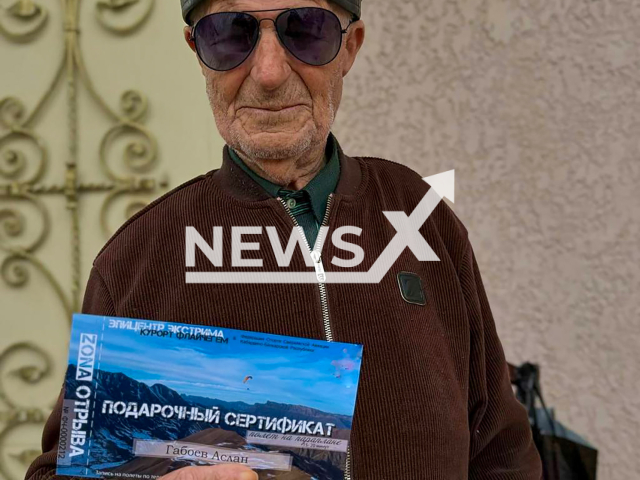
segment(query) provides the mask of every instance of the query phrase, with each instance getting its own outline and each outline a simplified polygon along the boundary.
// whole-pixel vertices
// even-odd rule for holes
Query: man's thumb
[[[258,474],[252,471],[248,471],[240,474],[240,475],[237,480],[258,480],[259,476],[258,478]]]
[[[215,474],[211,476],[207,475],[205,480],[258,480],[258,475],[254,472],[246,467],[237,465],[225,464],[221,464],[210,470],[212,474],[215,470]]]

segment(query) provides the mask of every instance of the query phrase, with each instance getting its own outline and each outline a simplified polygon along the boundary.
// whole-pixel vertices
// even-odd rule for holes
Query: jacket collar
[[[213,180],[223,191],[241,202],[257,202],[272,199],[270,195],[232,160],[229,150],[229,146],[225,145],[223,149],[223,159],[221,168],[213,172]],[[364,183],[363,166],[359,160],[345,155],[338,142],[336,141],[340,163],[340,176],[335,193],[347,199],[356,195]]]

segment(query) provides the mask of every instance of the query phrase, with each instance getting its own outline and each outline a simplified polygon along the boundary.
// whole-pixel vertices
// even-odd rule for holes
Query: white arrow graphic
[[[455,203],[455,170],[450,170],[442,173],[422,178],[427,183],[438,193],[441,198],[446,198]]]

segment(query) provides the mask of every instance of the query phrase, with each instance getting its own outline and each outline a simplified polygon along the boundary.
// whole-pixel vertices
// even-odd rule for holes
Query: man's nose
[[[252,78],[265,90],[275,90],[281,86],[287,79],[291,73],[291,69],[286,52],[278,39],[273,22],[266,22],[261,28],[260,38],[253,55],[251,73]]]

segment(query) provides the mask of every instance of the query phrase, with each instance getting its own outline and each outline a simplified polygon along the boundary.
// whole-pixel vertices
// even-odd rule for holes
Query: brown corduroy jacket
[[[507,366],[466,229],[442,201],[419,230],[441,261],[420,262],[407,247],[379,284],[326,284],[328,322],[334,341],[364,344],[364,354],[351,443],[350,478],[358,480],[433,479],[540,480],[541,467],[524,408],[516,401],[510,385]],[[294,224],[280,202],[269,195],[232,162],[225,147],[222,167],[176,188],[133,217],[112,237],[95,260],[82,308],[85,313],[191,323],[311,338],[327,338],[318,284],[186,284],[185,271],[217,271],[204,255],[197,253],[195,269],[185,267],[185,227],[192,226],[206,239],[214,226],[223,226],[225,248],[229,246],[232,226],[275,226],[285,246]],[[366,259],[354,270],[367,271],[397,232],[382,211],[403,211],[410,215],[430,187],[417,174],[402,165],[380,159],[347,157],[340,149],[341,175],[328,215],[329,235],[322,252],[326,271],[342,271],[330,262],[334,256],[348,260],[352,254],[336,248],[330,240],[331,232],[344,225],[361,227],[362,234],[347,241],[362,246]],[[60,401],[43,431],[43,454],[31,465],[26,479],[42,480],[54,477],[60,417]],[[397,278],[398,272],[413,272],[421,278],[426,305],[411,304],[403,299]],[[263,258],[263,271],[280,271],[266,235],[257,235],[249,241],[260,243],[260,251],[243,251],[243,258]],[[289,268],[295,271],[310,271],[298,249]],[[231,264],[230,247],[222,253],[227,271]]]

